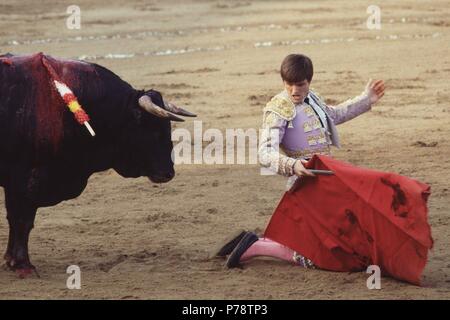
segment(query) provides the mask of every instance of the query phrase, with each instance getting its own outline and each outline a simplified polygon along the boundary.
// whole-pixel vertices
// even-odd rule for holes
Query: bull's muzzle
[[[164,175],[152,175],[147,178],[151,179],[149,180],[155,183],[164,183],[168,182],[173,179],[174,175],[175,177],[175,172],[170,172]]]

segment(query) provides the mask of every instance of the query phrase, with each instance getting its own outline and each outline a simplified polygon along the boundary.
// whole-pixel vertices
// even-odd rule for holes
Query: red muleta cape
[[[363,271],[370,265],[379,265],[382,275],[386,275],[415,284],[420,286],[420,278],[427,261],[428,250],[433,246],[430,227],[427,221],[427,200],[430,193],[430,186],[415,180],[397,174],[356,167],[350,164],[322,155],[315,155],[306,166],[311,169],[332,170],[334,175],[299,179],[290,191],[286,192],[275,211],[265,232],[265,236],[287,246],[310,259],[320,268],[333,271]]]

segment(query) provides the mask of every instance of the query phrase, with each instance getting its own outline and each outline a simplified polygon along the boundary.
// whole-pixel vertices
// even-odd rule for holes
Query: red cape
[[[334,175],[298,179],[293,188],[283,196],[265,232],[265,236],[287,246],[310,259],[320,268],[335,271],[363,271],[370,265],[378,265],[384,274],[419,285],[421,274],[426,264],[428,251],[433,245],[430,226],[427,221],[427,200],[430,193],[430,187],[423,183],[397,174],[359,168],[344,162],[322,155],[315,155],[306,166],[311,169],[333,170]]]

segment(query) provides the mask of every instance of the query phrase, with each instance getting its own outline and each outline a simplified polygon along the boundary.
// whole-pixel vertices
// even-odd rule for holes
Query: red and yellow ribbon
[[[54,79],[55,86],[58,92],[61,96],[69,109],[73,114],[78,123],[85,125],[91,135],[95,137],[95,133],[89,123],[89,117],[83,109],[79,103],[76,97],[67,85]]]

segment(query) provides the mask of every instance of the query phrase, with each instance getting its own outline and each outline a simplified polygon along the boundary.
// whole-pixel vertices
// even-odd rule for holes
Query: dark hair
[[[280,73],[283,80],[289,83],[295,83],[304,81],[305,79],[309,82],[311,82],[313,75],[313,66],[312,62],[310,58],[302,54],[291,54],[286,56],[281,64]]]

